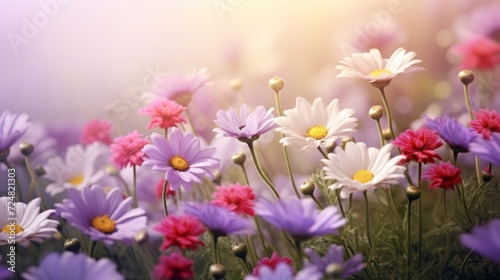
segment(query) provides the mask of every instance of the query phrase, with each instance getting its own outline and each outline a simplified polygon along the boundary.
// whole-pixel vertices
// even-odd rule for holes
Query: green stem
[[[220,257],[218,249],[218,237],[217,235],[212,233],[213,246],[214,256],[214,263],[218,263],[217,264],[221,263]]]
[[[339,207],[344,218],[346,217],[344,209],[342,203],[340,193],[341,192],[340,189],[336,189],[337,201],[339,205]]]
[[[381,148],[382,147],[385,145],[385,140],[383,135],[383,131],[381,125],[380,120],[376,120],[377,130],[378,130],[381,144]]]
[[[391,138],[394,139],[395,135],[393,127],[392,115],[389,104],[388,103],[385,92],[384,87],[379,87],[380,94],[382,99],[385,110],[387,113],[388,126],[391,133]]]
[[[97,243],[96,241],[92,240],[90,242],[89,252],[87,253],[89,253],[89,257],[94,258],[95,251]]]
[[[121,174],[117,174],[116,176],[123,185],[125,189],[126,194],[130,197],[132,197],[132,195],[129,189],[129,187],[127,183],[120,175]]]
[[[253,239],[250,238],[250,236],[246,235],[245,238],[248,245],[248,249],[250,256],[251,259],[253,264],[256,264],[258,260],[258,258],[255,247],[253,240]]]
[[[271,257],[272,253],[271,251],[270,253],[268,246],[267,248],[266,244],[261,227],[259,222],[257,216],[254,216],[254,221],[256,225],[257,230],[259,238],[260,241],[263,247],[267,257]]]
[[[482,186],[486,184],[485,183],[483,180],[480,185],[476,189],[472,196],[471,200],[470,200],[468,205],[468,209],[470,209],[476,197],[476,196],[482,187]]]
[[[301,242],[298,240],[294,240],[295,242],[295,247],[298,254],[298,256],[296,266],[296,270],[299,271],[302,269],[303,265],[304,254],[302,248]]]
[[[317,147],[317,148],[322,155],[325,159],[328,159],[328,155],[324,152],[320,146]]]
[[[418,188],[421,192],[421,196],[418,201],[418,209],[419,217],[418,215],[419,225],[419,244],[418,248],[419,260],[418,258],[419,269],[423,268],[422,267],[422,245],[423,225],[423,219],[422,214],[423,210],[422,205],[422,163],[418,163],[417,171],[418,175],[418,181],[417,179]]]
[[[471,251],[470,249],[470,251],[464,260],[462,264],[458,273],[459,275],[460,276],[465,266],[465,265],[469,259],[474,250],[473,248]]]
[[[132,166],[133,170],[133,201],[132,208],[136,208],[138,207],[137,190],[137,181],[136,166],[134,165]]]
[[[168,215],[167,198],[167,191],[168,181],[165,179],[162,190],[162,199],[164,211],[166,217],[168,217],[169,213]]]
[[[37,177],[31,165],[31,164],[30,160],[28,156],[24,156],[26,167],[29,174],[34,185],[41,200],[41,207],[42,205],[41,212],[42,212],[48,209],[47,205],[39,184],[38,185]]]
[[[255,167],[257,171],[261,177],[269,187],[277,199],[280,199],[280,197],[278,193],[270,179],[267,177],[261,168],[257,158],[253,144],[253,142],[247,142],[247,143],[249,147],[254,164]]]
[[[410,280],[411,278],[410,270],[411,264],[411,213],[412,200],[408,200],[408,204],[407,223],[407,279]]]
[[[246,169],[243,164],[241,165],[240,165],[244,176],[245,184],[248,185],[249,183],[248,175],[246,171]]]
[[[366,223],[367,237],[370,248],[372,248],[372,243],[370,235],[370,222],[369,207],[367,194],[367,190],[363,192],[365,203],[365,207]]]
[[[186,115],[192,131],[195,136],[198,136],[195,130],[194,126],[190,112],[189,108],[186,108],[185,113],[186,111]]]
[[[320,209],[324,209],[324,207],[318,200],[313,193],[309,196],[313,199],[313,200],[318,206]]]
[[[15,184],[17,195],[18,201],[23,201],[22,196],[22,192],[19,183],[17,179],[17,174],[18,173],[14,172],[14,176]],[[11,169],[15,170],[10,164],[7,159],[8,158],[6,158],[2,160],[2,163],[8,168],[6,169]]]

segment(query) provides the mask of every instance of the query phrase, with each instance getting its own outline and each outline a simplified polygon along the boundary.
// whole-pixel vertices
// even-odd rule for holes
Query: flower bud
[[[330,263],[326,268],[325,272],[326,276],[327,276],[333,279],[340,279],[342,275],[344,272],[343,266],[341,264],[337,263]]]
[[[240,91],[242,88],[243,84],[241,79],[239,78],[236,78],[232,79],[229,83],[229,84],[231,88],[232,89],[236,91]]]
[[[381,119],[384,113],[384,112],[383,108],[379,105],[374,105],[376,106],[372,106],[369,111],[369,117],[377,121]]]
[[[119,170],[113,165],[111,164],[109,164],[104,167],[104,172],[105,170],[106,174],[113,176],[115,176],[119,174]]]
[[[214,184],[219,185],[221,184],[222,175],[221,174],[219,171],[216,171],[212,174],[214,174],[214,179],[212,180]]]
[[[143,229],[135,234],[134,237],[135,241],[139,244],[144,244],[148,242],[149,236],[147,230]]]
[[[406,189],[406,195],[409,201],[412,201],[416,200],[420,198],[421,192],[417,187],[413,186],[408,186]]]
[[[284,80],[280,78],[275,76],[275,77],[269,80],[269,87],[276,93],[278,93],[283,89],[284,85]]]
[[[234,164],[242,166],[245,162],[246,161],[246,157],[245,153],[241,152],[238,152],[232,156],[232,160]]]
[[[463,70],[459,72],[458,77],[461,83],[467,86],[469,84],[474,81],[474,74],[472,71],[468,70]]]
[[[386,128],[387,129],[383,129],[382,134],[383,138],[387,141],[392,139],[393,138],[393,134],[391,133],[390,129]]]
[[[306,181],[300,186],[300,190],[302,194],[307,195],[312,195],[315,189],[315,184],[310,181]]]
[[[209,273],[215,280],[222,279],[226,276],[226,271],[224,265],[220,264],[211,264],[209,268]]]
[[[241,259],[245,260],[247,255],[248,251],[247,245],[244,243],[240,243],[232,247],[232,253],[237,257]]]
[[[484,182],[488,182],[491,181],[491,180],[493,176],[491,173],[491,172],[486,171],[482,171],[481,174],[482,179]]]
[[[327,154],[329,153],[333,153],[336,147],[336,142],[328,142],[325,146],[325,150]]]
[[[40,177],[46,174],[46,172],[43,166],[44,165],[38,165],[35,169],[35,174],[39,177]]]
[[[342,149],[345,149],[346,144],[349,142],[355,142],[355,139],[352,137],[344,137],[341,142],[341,145]]]
[[[22,155],[27,156],[31,155],[34,150],[34,146],[30,143],[27,142],[23,142],[19,144],[19,149]]]
[[[79,253],[78,252],[80,249],[80,243],[79,239],[75,238],[69,238],[71,239],[66,239],[64,243],[64,248],[67,252],[68,251],[75,253]]]

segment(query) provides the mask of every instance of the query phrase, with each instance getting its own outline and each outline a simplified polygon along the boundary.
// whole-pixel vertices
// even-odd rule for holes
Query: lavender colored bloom
[[[487,140],[481,137],[477,137],[474,142],[471,143],[470,147],[470,151],[477,154],[480,158],[489,162],[496,166],[500,166],[500,133],[491,133],[491,139]]]
[[[286,200],[273,201],[265,200],[258,201],[255,208],[257,214],[274,226],[289,233],[294,239],[303,240],[316,236],[321,236],[329,234],[337,234],[337,229],[345,224],[346,220],[341,215],[338,207],[333,206],[329,206],[320,211],[317,210],[315,202],[310,198],[299,199],[293,195]]]
[[[448,144],[451,149],[455,152],[469,152],[469,146],[472,141],[477,137],[477,133],[471,128],[468,128],[456,119],[449,116],[444,116],[433,119],[425,116],[425,126],[430,129],[435,130],[442,140]]]
[[[4,152],[10,148],[26,131],[29,125],[28,119],[28,115],[24,114],[13,114],[6,110],[0,117],[0,152]]]
[[[68,221],[73,226],[89,236],[93,241],[101,241],[108,245],[112,245],[116,240],[128,244],[134,243],[134,236],[137,232],[146,228],[147,219],[143,209],[137,208],[129,210],[132,203],[132,197],[124,199],[121,191],[117,188],[112,189],[107,195],[100,185],[92,185],[94,186],[84,188],[81,192],[73,189],[68,189],[68,199],[64,199],[63,202],[55,205],[60,216]]]
[[[116,265],[108,259],[103,258],[97,261],[89,257],[82,253],[76,254],[69,252],[65,252],[61,254],[55,253],[51,253],[45,256],[38,267],[29,267],[26,273],[23,273],[23,279],[30,280],[52,280],[61,279],[84,280],[120,280],[125,278],[117,272]]]
[[[219,110],[216,115],[217,119],[215,121],[218,127],[212,130],[217,133],[217,137],[233,137],[238,139],[241,141],[252,141],[258,139],[263,134],[273,129],[276,125],[274,122],[274,115],[272,114],[273,108],[266,111],[263,106],[257,106],[253,112],[249,112],[246,104],[243,104],[240,109],[239,116],[235,109],[231,108],[227,111]]]
[[[243,234],[254,234],[254,228],[252,220],[241,216],[224,207],[218,206],[211,203],[199,204],[184,203],[184,213],[197,217],[205,226],[209,230],[214,234],[221,236]]]
[[[310,248],[306,248],[305,251],[309,256],[311,261],[306,264],[305,268],[310,268],[311,271],[315,270],[321,273],[321,278],[326,273],[327,267],[331,264],[338,264],[342,266],[342,270],[343,272],[340,278],[343,279],[347,278],[355,274],[365,268],[366,265],[363,262],[363,254],[357,254],[348,260],[344,262],[343,255],[343,247],[336,245],[331,245],[326,254],[322,259],[314,250]]]
[[[470,234],[466,233],[460,235],[460,242],[466,247],[493,261],[498,264],[500,264],[500,219],[493,219],[485,226],[476,226]]]
[[[0,265],[0,279],[8,280],[13,278],[15,275],[16,274],[10,271],[9,271],[7,267],[3,265]],[[0,262],[2,258],[0,255]]]
[[[173,127],[167,139],[158,133],[153,133],[151,138],[153,144],[149,144],[144,147],[143,152],[148,156],[142,165],[151,166],[153,170],[158,171],[165,172],[165,180],[168,180],[173,190],[177,191],[182,186],[189,191],[194,182],[200,183],[204,174],[214,180],[214,175],[211,170],[219,168],[220,160],[213,157],[215,151],[214,147],[201,148],[200,144],[200,140],[191,133],[187,133],[183,134],[178,128]]]
[[[258,267],[258,275],[248,275],[243,279],[246,280],[269,280],[273,279],[288,280],[293,280],[294,278],[293,272],[291,268],[287,263],[283,262],[277,264],[277,266],[273,269],[270,267],[265,265]]]

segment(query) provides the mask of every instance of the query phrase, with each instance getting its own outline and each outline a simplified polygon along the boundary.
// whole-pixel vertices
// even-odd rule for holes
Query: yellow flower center
[[[392,74],[392,72],[386,69],[377,69],[373,71],[368,74],[377,78],[382,74],[388,74],[388,75]]]
[[[103,216],[98,216],[94,217],[91,221],[91,226],[102,232],[106,234],[112,233],[112,232],[116,231],[115,221],[111,220],[108,215],[101,215]]]
[[[306,136],[314,139],[317,140],[323,139],[328,134],[328,130],[323,126],[322,125],[319,125],[311,127],[308,131],[307,130]]]
[[[374,178],[374,175],[368,170],[366,170],[362,169],[364,170],[359,170],[353,175],[352,179],[355,180],[356,180],[362,183],[366,183],[370,181]]]
[[[85,178],[81,175],[78,175],[71,177],[68,182],[69,183],[73,185],[78,185],[82,183],[84,179]]]
[[[24,230],[21,226],[17,224],[13,225],[9,224],[7,224],[2,228],[2,232],[5,232],[10,234],[11,231],[14,231],[16,235],[17,234],[23,232]]]
[[[170,164],[175,170],[180,171],[185,171],[189,169],[189,165],[188,163],[183,157],[179,156],[175,156],[171,158],[169,162]]]

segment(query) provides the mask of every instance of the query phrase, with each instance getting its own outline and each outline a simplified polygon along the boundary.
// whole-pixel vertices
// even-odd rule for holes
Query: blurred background
[[[0,111],[27,112],[32,120],[38,120],[56,125],[70,122],[81,124],[96,118],[107,118],[112,120],[119,134],[138,128],[144,128],[148,118],[136,113],[142,105],[141,94],[149,90],[157,74],[173,71],[189,72],[206,67],[212,84],[196,94],[190,109],[200,129],[212,127],[216,110],[242,104],[274,106],[273,92],[268,88],[268,80],[275,75],[283,78],[286,84],[281,96],[284,109],[294,107],[296,96],[303,96],[310,100],[320,95],[328,101],[334,98],[341,98],[341,106],[354,108],[361,120],[372,105],[380,104],[380,99],[375,89],[360,81],[335,77],[340,72],[334,68],[341,58],[354,52],[378,48],[386,58],[399,46],[416,53],[426,71],[397,77],[387,90],[388,97],[396,110],[396,119],[401,130],[427,110],[432,102],[442,103],[431,108],[453,103],[463,92],[456,78],[461,57],[450,50],[459,42],[468,26],[467,21],[475,10],[497,2],[472,0],[420,1],[396,0],[354,1],[220,0],[195,1],[147,0],[138,1],[52,0],[26,1],[0,0]],[[230,86],[235,79],[243,84],[240,91]]]

